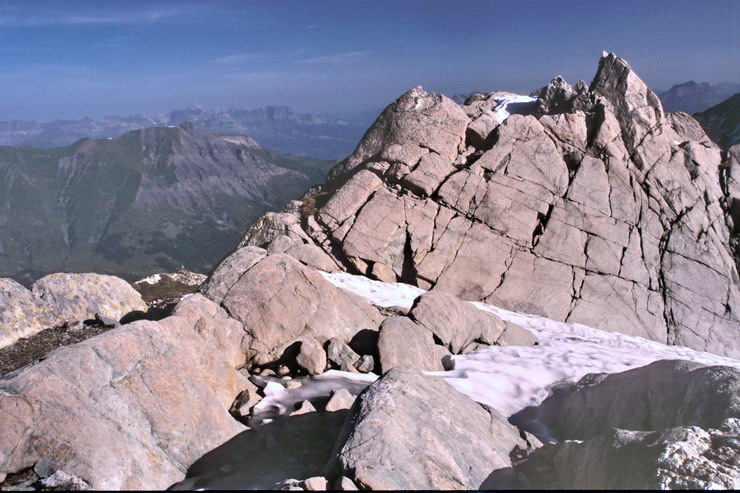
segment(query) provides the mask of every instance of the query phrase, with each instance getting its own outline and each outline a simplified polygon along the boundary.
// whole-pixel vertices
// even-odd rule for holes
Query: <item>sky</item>
[[[448,94],[501,90],[528,93],[560,74],[572,82],[592,79],[602,49],[624,57],[649,85],[658,91],[684,81],[740,82],[740,0],[607,1],[401,0],[274,0],[268,1],[232,0],[185,1],[171,0],[80,1],[0,0],[0,120],[99,117],[109,114],[158,113],[195,104],[216,109],[284,104],[298,111],[350,117],[382,108],[410,88],[421,84],[425,89]]]

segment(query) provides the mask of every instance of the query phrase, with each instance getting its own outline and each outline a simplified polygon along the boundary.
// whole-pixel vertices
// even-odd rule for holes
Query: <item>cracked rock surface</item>
[[[530,313],[734,357],[740,356],[740,294],[733,231],[737,222],[734,154],[723,161],[722,153],[688,114],[664,112],[657,97],[621,58],[604,53],[591,86],[581,82],[572,87],[559,76],[534,94],[539,101],[500,121],[490,111],[505,93],[475,94],[462,106],[445,97],[414,88],[385,109],[351,156],[331,170],[325,189],[311,199],[311,207],[298,208],[276,228],[274,216],[269,216],[269,233],[253,227],[243,242],[270,248],[268,237],[281,227],[293,241],[320,247],[339,268],[385,281],[401,281],[427,289],[446,290],[464,299],[484,301],[511,310]]]

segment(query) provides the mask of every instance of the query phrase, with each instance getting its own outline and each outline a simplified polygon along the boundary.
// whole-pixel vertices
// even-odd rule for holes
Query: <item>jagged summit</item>
[[[351,155],[330,171],[326,190],[311,200],[321,207],[300,210],[306,234],[345,269],[387,281],[400,281],[452,292],[469,300],[483,300],[503,307],[729,355],[737,355],[740,303],[735,262],[729,245],[731,222],[719,177],[721,153],[692,118],[682,113],[665,113],[658,98],[622,58],[608,52],[601,57],[593,83],[570,85],[560,76],[533,93],[534,103],[511,107],[507,118],[495,118],[507,93],[474,94],[461,105],[444,96],[414,87],[385,109]],[[266,246],[265,235],[252,231],[243,243]],[[272,216],[272,239],[278,229]]]

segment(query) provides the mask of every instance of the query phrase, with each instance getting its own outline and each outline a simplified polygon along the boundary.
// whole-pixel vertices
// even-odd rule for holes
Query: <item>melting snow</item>
[[[161,275],[159,274],[154,274],[154,275],[147,277],[135,282],[134,284],[142,284],[140,283],[155,284],[161,281]]]
[[[669,359],[689,360],[708,365],[722,365],[740,368],[740,361],[678,346],[670,346],[638,337],[595,329],[581,324],[557,322],[543,317],[508,311],[491,305],[475,302],[476,307],[493,313],[507,321],[521,325],[534,333],[540,340],[539,346],[529,347],[518,346],[500,347],[495,346],[464,355],[453,356],[454,370],[429,373],[446,378],[455,388],[478,402],[492,406],[508,416],[528,406],[537,405],[548,396],[553,386],[576,381],[588,373],[614,373],[646,365],[656,360]],[[399,283],[385,283],[345,273],[323,274],[325,278],[337,286],[364,297],[372,304],[379,306],[401,306],[410,308],[415,298],[425,291],[416,287]]]

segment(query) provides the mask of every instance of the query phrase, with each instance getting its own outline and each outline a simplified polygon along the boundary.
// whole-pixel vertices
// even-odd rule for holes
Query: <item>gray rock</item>
[[[705,366],[687,361],[673,360],[661,360],[642,367],[615,374],[588,374],[571,387],[555,393],[544,401],[537,409],[521,411],[514,421],[526,428],[526,422],[532,418],[545,424],[556,438],[585,440],[594,437],[614,428],[644,431],[659,430],[682,426],[698,426],[705,429],[719,428],[726,419],[740,416],[740,370],[731,367],[717,366]]]
[[[351,349],[351,347],[335,337],[329,340],[326,352],[328,361],[343,371],[351,371],[354,369],[354,365],[360,360],[360,356]]]
[[[435,291],[426,293],[416,299],[410,313],[410,317],[418,324],[431,332],[444,345],[453,353],[457,354],[464,353],[476,343],[491,345],[497,341],[506,327],[503,321],[495,315],[483,311],[449,293]]]
[[[351,479],[362,489],[477,489],[492,470],[510,466],[509,454],[514,447],[523,443],[518,430],[507,422],[505,417],[493,410],[487,410],[455,390],[441,378],[424,376],[417,371],[397,368],[390,371],[360,394],[349,415],[335,447],[335,456],[329,468]]]
[[[373,355],[363,355],[360,360],[355,366],[358,371],[362,373],[369,373],[374,371],[375,367],[375,361]]]
[[[309,413],[316,412],[316,409],[310,401],[306,400],[307,401],[302,401],[296,409],[296,410],[290,413],[290,416],[294,416],[301,415]]]
[[[405,317],[389,317],[381,324],[378,341],[378,358],[380,374],[397,367],[405,367],[418,370],[437,371],[444,370],[441,360],[436,352],[432,331],[418,325]]]
[[[585,441],[568,441],[555,445],[548,445],[536,451],[523,463],[514,468],[511,482],[498,471],[482,484],[481,489],[548,489],[563,490],[584,489],[599,490],[734,489],[740,486],[739,442],[737,433],[713,429],[706,431],[698,427],[680,427],[657,432],[645,432],[614,429]]]

